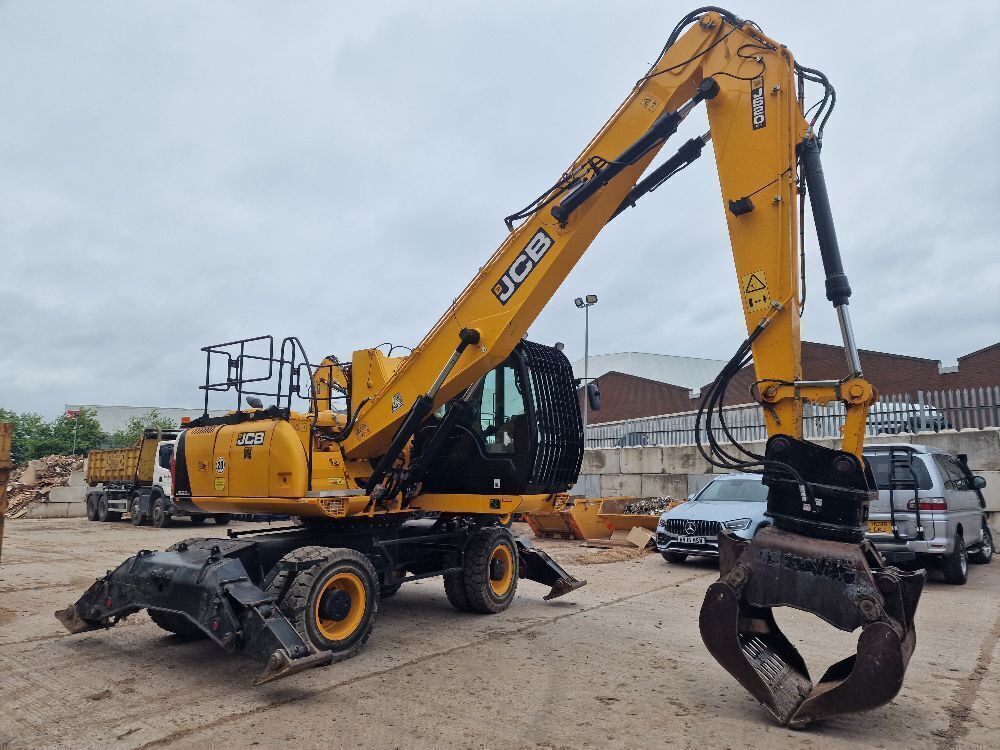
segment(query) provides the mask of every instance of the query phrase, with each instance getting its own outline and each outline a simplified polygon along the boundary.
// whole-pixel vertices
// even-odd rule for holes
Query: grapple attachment
[[[851,495],[866,485],[865,468],[855,456],[804,443],[805,451],[790,450],[797,441],[780,435],[768,443],[768,457],[776,453],[802,477],[825,476],[801,461],[828,460],[845,479],[838,485],[809,482],[808,493],[783,470],[764,473],[770,489],[768,504],[776,526],[761,529],[750,542],[726,533],[719,536],[720,578],[708,590],[700,614],[700,628],[705,644],[716,660],[765,706],[781,725],[803,726],[816,719],[873,708],[888,702],[898,693],[915,643],[913,618],[926,576],[925,571],[905,572],[886,565],[858,526],[839,522]],[[783,606],[809,612],[846,633],[861,628],[856,654],[831,666],[815,685],[801,656],[776,625],[771,608]],[[867,501],[863,502],[858,519],[867,519]],[[788,442],[773,451],[777,438]]]

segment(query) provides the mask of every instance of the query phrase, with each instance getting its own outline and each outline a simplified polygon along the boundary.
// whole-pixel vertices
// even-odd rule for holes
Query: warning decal
[[[765,309],[770,301],[770,297],[767,285],[766,275],[763,270],[758,270],[751,273],[741,276],[740,282],[742,295],[747,312],[755,312]]]

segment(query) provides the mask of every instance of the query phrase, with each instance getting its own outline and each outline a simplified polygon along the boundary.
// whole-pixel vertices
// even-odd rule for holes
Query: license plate
[[[705,544],[705,537],[683,536],[678,537],[678,542],[684,544],[701,545]]]
[[[870,520],[868,523],[868,529],[869,533],[884,534],[892,534],[892,521],[876,521]]]

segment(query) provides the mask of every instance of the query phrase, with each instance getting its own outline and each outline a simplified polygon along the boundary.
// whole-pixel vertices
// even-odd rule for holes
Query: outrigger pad
[[[255,684],[273,681],[311,667],[331,663],[332,653],[314,654],[275,604],[275,597],[265,592],[251,580],[244,563],[252,565],[256,562],[255,543],[228,539],[203,539],[180,544],[177,549],[160,552],[141,551],[95,582],[75,604],[54,614],[71,634],[110,626],[141,609],[157,610],[181,617],[229,652],[239,651],[267,665]]]
[[[761,529],[750,543],[727,532],[720,535],[720,579],[708,589],[700,614],[702,640],[715,659],[770,711],[780,725],[804,726],[816,719],[873,708],[891,701],[899,691],[915,643],[914,614],[926,577],[926,571],[906,572],[886,565],[868,540],[855,544],[810,538],[772,527]],[[800,655],[776,625],[771,608],[785,605],[814,614],[839,629],[849,633],[861,627],[857,654],[831,666],[815,686]]]
[[[519,573],[520,577],[542,583],[552,587],[548,594],[542,598],[547,601],[567,594],[586,585],[587,581],[578,580],[567,572],[546,553],[534,547],[530,540],[522,537],[516,537],[515,541],[517,545],[520,569]]]

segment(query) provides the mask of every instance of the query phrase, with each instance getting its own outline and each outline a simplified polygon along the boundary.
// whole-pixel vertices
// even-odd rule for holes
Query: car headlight
[[[752,519],[748,518],[741,518],[728,521],[724,523],[724,527],[728,530],[744,530],[748,528]]]

